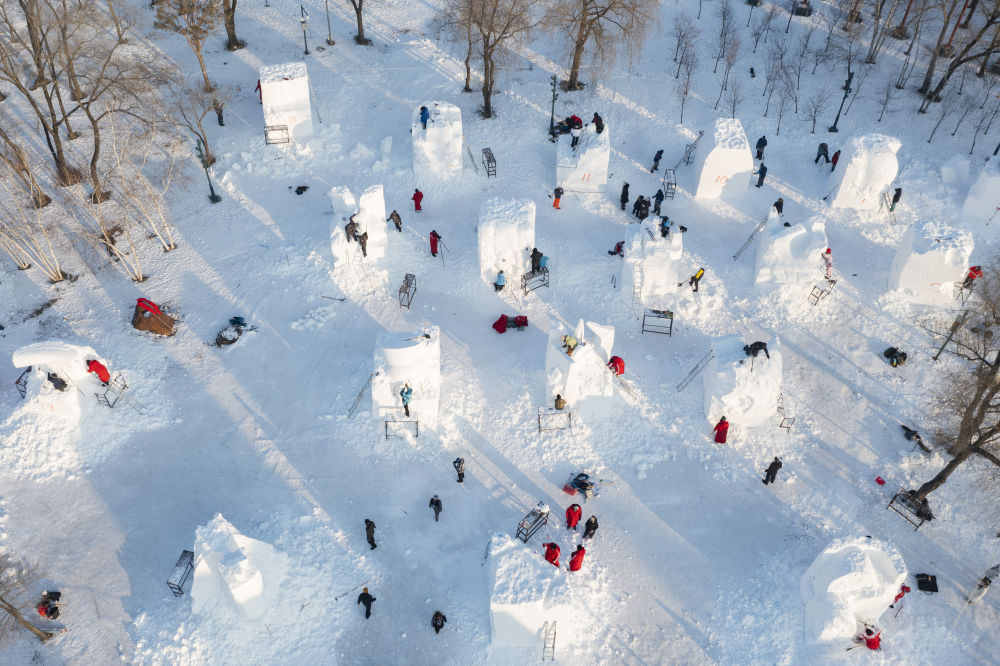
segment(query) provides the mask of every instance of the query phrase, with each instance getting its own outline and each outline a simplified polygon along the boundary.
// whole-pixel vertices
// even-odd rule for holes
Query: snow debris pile
[[[557,147],[556,181],[558,185],[568,192],[593,193],[604,192],[607,182],[610,157],[610,130],[607,124],[599,135],[593,122],[583,127],[576,150],[571,147],[571,139],[567,136],[558,142]]]
[[[387,256],[388,242],[387,227],[383,188],[381,184],[368,187],[360,196],[359,202],[348,188],[340,186],[333,187],[329,192],[333,213],[331,225],[331,250],[333,254],[335,268],[351,265],[363,259],[361,247],[358,242],[348,239],[345,228],[352,215],[357,225],[356,235],[360,238],[363,234],[368,233],[366,241],[367,262],[376,264]]]
[[[710,422],[714,423],[723,415],[730,422],[749,427],[761,426],[771,421],[774,417],[781,388],[782,370],[782,359],[777,339],[767,342],[769,359],[762,350],[755,358],[747,354],[744,347],[757,341],[734,335],[716,339],[713,344],[713,357],[703,372],[705,413]]]
[[[409,404],[410,418],[419,420],[421,428],[437,429],[441,385],[440,356],[440,329],[435,325],[418,332],[384,332],[377,339],[374,355],[374,375],[371,381],[372,411],[374,419],[380,421],[406,418],[400,392],[408,383],[413,393]]]
[[[215,617],[220,615],[231,616],[246,620],[261,619],[275,604],[276,597],[289,568],[288,556],[275,550],[271,545],[243,535],[219,513],[209,523],[196,529],[195,546],[195,566],[191,588],[192,610],[196,613]]]
[[[546,621],[557,622],[559,644],[569,646],[579,639],[579,611],[574,608],[565,572],[555,567],[543,558],[541,545],[529,546],[503,533],[493,536],[490,547],[492,590],[490,601],[491,639],[493,647],[517,648],[521,647],[540,648],[543,640],[543,631]]]
[[[682,235],[678,230],[662,238],[659,229],[659,220],[648,218],[639,225],[633,224],[628,225],[622,270],[622,285],[640,285],[641,303],[647,307],[659,309],[669,309],[673,304],[670,299],[678,289],[678,271],[683,252]],[[624,288],[620,290],[626,303],[631,304],[633,296],[632,290]]]
[[[831,189],[836,191],[830,196],[830,205],[834,208],[849,208],[865,210],[876,210],[880,204],[880,195],[888,190],[897,176],[899,166],[896,154],[901,146],[900,139],[879,134],[851,138],[843,149],[836,169],[831,173],[829,181]]]
[[[973,222],[987,222],[995,215],[1000,207],[1000,158],[994,156],[989,159],[968,192],[963,208],[963,213],[967,221]]]
[[[411,133],[413,145],[413,155],[414,171],[418,176],[424,177],[431,175],[441,178],[449,177],[461,173],[463,160],[463,136],[461,112],[457,106],[446,102],[432,102],[426,105],[430,114],[425,131],[420,120],[421,111],[419,106],[415,108],[411,121]]]
[[[821,255],[827,247],[827,238],[825,232],[825,219],[821,216],[814,216],[804,223],[785,227],[773,207],[768,221],[759,235],[756,259],[755,284],[801,285],[823,276]]]
[[[891,544],[861,536],[833,540],[807,569],[801,580],[800,589],[805,605],[805,631],[807,640],[816,643],[848,643],[858,628],[858,621],[876,622],[893,601],[908,573],[902,557]]]
[[[594,341],[584,342],[585,326],[581,318],[571,335],[580,342],[570,357],[563,348],[562,337],[570,333],[557,324],[550,329],[546,351],[547,402],[559,394],[573,407],[577,407],[580,401],[590,397],[613,396],[613,375],[606,366],[610,359],[614,338],[614,328],[589,322],[585,325],[594,335]]]
[[[488,283],[493,283],[499,271],[503,269],[508,281],[516,280],[530,269],[530,253],[535,241],[535,205],[533,201],[520,199],[514,200],[496,197],[486,200],[480,207],[477,231],[480,268],[482,276]]]
[[[308,72],[304,62],[265,66],[259,71],[260,93],[265,125],[270,128],[277,126],[287,126],[289,140],[300,142],[307,140],[312,134],[313,130],[311,116],[310,91]],[[276,136],[271,140],[280,138]]]
[[[720,119],[715,120],[714,131],[706,133],[699,142],[695,155],[693,169],[696,176],[695,198],[718,198],[722,196],[742,196],[747,190],[754,166],[750,145],[740,121],[736,119]]]
[[[946,305],[953,301],[955,283],[963,280],[968,270],[974,243],[971,235],[966,231],[935,223],[928,223],[919,228],[914,225],[907,229],[890,267],[889,289],[902,291],[912,302],[929,305]]]

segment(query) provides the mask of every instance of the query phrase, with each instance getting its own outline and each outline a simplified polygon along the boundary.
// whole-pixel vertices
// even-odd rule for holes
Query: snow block
[[[377,261],[385,258],[387,251],[388,242],[386,214],[383,190],[381,183],[369,187],[361,194],[359,202],[359,212],[355,219],[359,225],[358,234],[368,233],[367,248],[368,261]]]
[[[858,628],[858,620],[875,622],[888,608],[907,576],[907,568],[899,552],[889,543],[859,536],[833,540],[807,569],[800,582],[800,591],[805,604],[805,631],[807,640],[813,643],[847,645]]]
[[[842,150],[837,167],[829,176],[829,188],[836,191],[830,197],[831,208],[851,208],[861,210],[876,210],[880,204],[880,195],[889,189],[897,176],[899,166],[896,154],[901,146],[900,139],[879,134],[851,138]]]
[[[739,119],[719,119],[715,121],[714,132],[706,133],[699,142],[692,169],[696,175],[695,198],[718,198],[724,196],[741,196],[746,193],[754,168],[753,155],[747,138]]]
[[[743,347],[754,342],[738,335],[715,339],[712,348],[714,353],[703,373],[705,414],[713,425],[723,415],[732,423],[752,427],[764,425],[774,420],[781,386],[782,360],[778,339],[767,341],[770,360],[761,352],[755,359],[745,353]]]
[[[557,144],[557,154],[556,177],[557,184],[567,192],[592,193],[604,192],[607,184],[610,155],[610,129],[606,123],[603,133],[598,134],[594,124],[588,123],[582,130],[576,150],[571,147],[571,138],[565,135]]]
[[[387,256],[388,240],[386,214],[382,184],[377,184],[367,188],[357,201],[348,188],[339,186],[331,188],[329,194],[333,210],[333,217],[331,223],[331,250],[333,255],[335,269],[361,259],[361,248],[356,242],[347,240],[345,228],[353,214],[358,225],[358,235],[368,232],[367,249],[367,261],[377,268],[382,260]]]
[[[498,272],[504,270],[509,285],[516,285],[522,274],[531,270],[530,254],[535,242],[535,202],[528,200],[513,200],[496,197],[486,200],[480,207],[477,229],[480,268],[483,279],[490,283],[494,283]]]
[[[195,566],[191,588],[192,610],[196,613],[214,616],[222,614],[246,620],[256,620],[264,617],[273,606],[289,567],[289,557],[275,550],[271,545],[243,535],[219,513],[209,523],[196,529],[195,546]]]
[[[461,112],[457,106],[446,102],[432,102],[415,107],[411,121],[414,171],[417,176],[425,177],[429,175],[439,178],[447,178],[461,173],[463,160],[463,136]],[[424,131],[420,120],[420,106],[427,106],[431,116]]]
[[[585,325],[581,318],[572,334],[581,342],[571,358],[562,349],[561,337],[571,333],[559,325],[554,325],[550,330],[546,351],[546,363],[547,395],[552,398],[559,393],[572,407],[577,407],[579,402],[587,398],[613,395],[613,375],[606,367],[614,340],[614,327],[587,323],[587,327],[591,330],[594,340],[584,344]]]
[[[756,259],[755,284],[798,285],[806,284],[824,274],[824,270],[821,255],[828,245],[825,230],[825,219],[821,216],[814,216],[805,223],[785,227],[772,207],[769,220],[759,235]]]
[[[665,238],[661,237],[659,230],[659,218],[648,218],[640,224],[631,224],[627,225],[621,284],[625,286],[620,291],[625,302],[631,306],[634,292],[626,286],[635,285],[637,278],[640,285],[640,298],[644,307],[659,309],[669,309],[673,303],[671,298],[678,290],[678,274],[683,252],[682,233],[676,229]]]
[[[313,130],[311,115],[310,90],[307,68],[304,62],[285,63],[261,67],[259,74],[263,114],[266,126],[284,125],[288,126],[289,138],[293,141],[302,142],[311,137]]]
[[[988,222],[1000,207],[1000,158],[994,156],[989,159],[971,187],[963,205],[963,213],[966,220],[970,222]]]
[[[440,359],[440,329],[434,325],[422,331],[398,333],[387,332],[378,336],[374,353],[374,370],[377,374],[372,378],[371,387],[373,419],[380,421],[406,418],[399,393],[405,383],[409,383],[413,392],[410,404],[411,418],[420,420],[421,429],[437,430],[441,384]]]
[[[566,572],[545,561],[541,544],[527,545],[503,533],[492,536],[490,547],[492,590],[490,598],[490,621],[492,646],[504,648],[541,648],[545,621],[556,621],[558,629],[558,640],[561,645],[571,645],[582,637],[578,635],[579,613],[571,597]],[[571,552],[563,550],[562,557],[568,561]]]
[[[912,302],[929,305],[947,305],[953,301],[954,283],[962,281],[967,273],[974,244],[972,235],[966,231],[935,223],[929,223],[921,227],[912,226],[907,229],[890,267],[889,290],[900,290]]]
[[[86,403],[93,409],[94,402],[90,395],[102,388],[99,379],[87,371],[86,360],[96,359],[106,366],[110,365],[90,347],[52,340],[34,343],[18,349],[11,355],[14,368],[32,368],[27,384],[24,411],[38,416],[51,427],[56,425],[55,421],[67,429],[78,431],[83,409],[81,390],[89,399]],[[58,391],[47,379],[48,372],[54,374],[70,384],[64,391]],[[30,416],[26,412],[22,417]]]

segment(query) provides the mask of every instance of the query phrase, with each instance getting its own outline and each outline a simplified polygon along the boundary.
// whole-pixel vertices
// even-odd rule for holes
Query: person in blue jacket
[[[425,131],[427,128],[427,123],[430,117],[430,113],[426,106],[421,106],[420,111],[420,121]]]
[[[547,272],[547,265],[549,258],[547,255],[543,255],[539,260],[539,272]]]
[[[410,415],[409,406],[412,396],[412,389],[407,381],[403,386],[400,392],[405,414],[408,418]]]
[[[494,282],[495,291],[499,292],[503,290],[506,282],[506,278],[503,269],[498,274],[495,283]]]

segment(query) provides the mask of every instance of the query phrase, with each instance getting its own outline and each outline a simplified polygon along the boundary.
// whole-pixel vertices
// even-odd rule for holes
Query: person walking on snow
[[[570,131],[572,139],[571,142],[571,147],[574,151],[578,145],[580,137],[582,133],[582,128],[574,124]]]
[[[553,208],[560,209],[559,203],[562,196],[564,192],[563,188],[557,186],[554,190],[553,197],[554,199],[553,204]]]
[[[599,525],[596,516],[591,515],[593,516],[589,517],[585,524],[585,529],[582,538],[585,540],[593,537],[597,530]]]
[[[431,230],[429,237],[430,249],[432,257],[436,257],[438,253],[438,244],[442,237],[435,230]]]
[[[101,383],[106,386],[110,381],[110,374],[107,368],[96,359],[91,359],[86,361],[87,372],[96,374]]]
[[[780,197],[774,202],[773,206],[780,217],[783,212],[783,206],[784,202],[782,197]]]
[[[496,280],[494,284],[495,292],[499,292],[503,290],[506,282],[506,278],[503,269],[498,274]]]
[[[396,210],[393,210],[390,215],[386,221],[392,221],[394,224],[397,232],[401,232],[401,220],[400,216]]]
[[[656,172],[658,169],[660,160],[661,160],[664,151],[661,149],[656,152],[654,156],[653,165],[650,170],[651,173]]]
[[[897,204],[900,200],[902,195],[902,188],[895,188],[894,193],[892,197],[891,202],[889,209],[890,212],[894,212],[895,208]]]
[[[841,150],[837,150],[833,155],[831,161],[831,174],[835,170],[841,154]]]
[[[364,587],[362,593],[358,596],[357,604],[363,604],[365,608],[365,618],[368,619],[371,615],[371,605],[377,599],[368,593],[368,587]]]
[[[778,471],[782,467],[782,463],[778,457],[775,457],[766,469],[764,478],[762,481],[765,486],[776,481],[776,475]]]
[[[661,215],[661,206],[665,196],[662,189],[658,189],[653,198],[653,213],[657,215]]]
[[[532,273],[537,273],[540,269],[540,262],[543,255],[537,248],[533,248],[530,256],[531,264],[531,269]]]
[[[447,620],[446,616],[439,610],[436,610],[432,617],[432,626],[434,629],[437,635],[443,627]]]
[[[870,650],[880,650],[880,635],[881,631],[877,626],[866,624],[864,632],[854,636],[853,641],[859,644],[863,644]]]
[[[613,371],[616,376],[620,376],[624,374],[625,365],[623,359],[618,356],[612,356],[608,362],[607,367]]]
[[[715,434],[714,439],[715,443],[720,444],[725,444],[727,440],[727,436],[729,425],[729,423],[724,415],[716,425],[713,430]]]
[[[420,189],[415,189],[415,191],[411,199],[414,203],[416,212],[422,212],[421,203],[424,196]]]
[[[435,517],[435,522],[438,522],[440,514],[442,510],[442,503],[440,499],[436,494],[429,500],[429,508],[433,509]]]
[[[453,466],[457,473],[458,477],[457,482],[462,484],[464,481],[464,472],[465,462],[464,458],[458,457],[453,462]]]
[[[430,117],[430,113],[426,106],[421,106],[420,111],[420,121],[425,132],[427,128],[427,123]]]
[[[763,160],[764,150],[767,145],[767,141],[765,136],[761,136],[756,143],[756,160]]]
[[[626,210],[626,206],[630,198],[629,193],[629,183],[625,182],[622,188],[620,198],[621,210],[624,211]]]
[[[567,508],[566,513],[566,524],[567,528],[576,531],[578,523],[582,515],[582,510],[580,506],[574,503]]]
[[[825,278],[828,280],[832,280],[833,261],[832,256],[832,252],[831,248],[826,248],[825,252],[821,254],[825,269]]]
[[[818,163],[818,161],[821,157],[825,159],[825,163],[830,163],[830,159],[828,151],[828,143],[820,143],[818,147],[816,158],[814,160],[814,164]]]
[[[364,522],[367,540],[370,546],[370,550],[373,550],[377,548],[374,537],[374,532],[376,528],[374,522],[366,518]]]
[[[577,549],[572,554],[568,569],[572,572],[579,571],[582,567],[583,560],[586,552],[582,544],[577,546]]]
[[[601,116],[595,111],[592,121],[594,123],[597,134],[601,134],[604,129],[604,122]]]
[[[545,549],[545,553],[544,557],[546,561],[555,566],[558,567],[560,566],[559,562],[560,548],[557,544],[551,542],[542,544]]]
[[[412,398],[412,389],[408,382],[406,382],[401,389],[400,394],[405,414],[408,418],[410,415],[409,405]]]
[[[758,181],[756,185],[757,189],[758,188],[762,187],[764,181],[767,173],[767,167],[762,161],[757,171],[752,173],[759,175]]]

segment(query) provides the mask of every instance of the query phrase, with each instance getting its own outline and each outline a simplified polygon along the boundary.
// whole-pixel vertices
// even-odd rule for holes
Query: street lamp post
[[[300,5],[300,9],[301,15],[300,22],[302,30],[304,43],[304,54],[308,56],[310,52],[308,48],[307,37],[306,31],[308,23],[308,14],[302,5]]]
[[[329,8],[329,0],[325,0],[326,12],[326,18],[328,26],[328,37],[326,43],[331,46],[336,44],[332,37],[332,33],[330,21]]]
[[[555,103],[558,97],[557,90],[557,75],[553,74],[551,77],[552,85],[552,97],[550,117],[550,135],[554,128],[554,109]]]
[[[206,175],[210,192],[209,199],[212,205],[221,201],[221,196],[217,195],[215,191],[210,177],[209,166],[202,148],[202,140],[198,137],[196,146],[197,154],[201,162]]]
[[[848,72],[848,76],[844,88],[844,94],[833,125],[827,129],[830,132],[840,132],[837,126],[846,100],[852,91],[851,88],[851,84],[854,74],[853,72]]]

